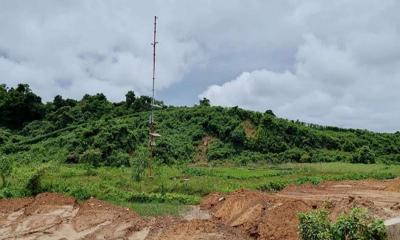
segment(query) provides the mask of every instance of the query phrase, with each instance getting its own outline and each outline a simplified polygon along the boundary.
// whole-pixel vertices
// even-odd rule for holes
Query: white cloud
[[[72,1],[68,2],[50,1],[29,2],[23,1],[3,1],[0,13],[0,27],[3,33],[0,39],[0,80],[12,86],[20,82],[28,82],[34,90],[48,100],[57,94],[72,97],[80,97],[85,93],[94,93],[102,91],[113,100],[121,99],[129,88],[143,94],[148,94],[151,86],[152,49],[150,44],[152,40],[153,14],[149,5],[142,5],[129,1],[121,1],[117,4],[107,1]],[[191,40],[181,40],[174,37],[165,28],[169,23],[165,21],[159,25],[162,38],[158,50],[158,89],[163,89],[181,80],[183,75],[190,69],[192,65],[202,61],[202,51],[196,42]]]
[[[364,12],[356,8],[361,6],[359,1],[352,5],[339,0],[339,4],[310,4],[299,6],[292,16],[295,23],[303,29],[303,40],[298,44],[295,61],[292,71],[276,72],[267,68],[245,73],[234,79],[219,85],[212,85],[198,97],[208,97],[212,103],[219,105],[233,106],[237,105],[252,109],[259,110],[273,109],[279,116],[327,125],[337,125],[345,127],[366,128],[381,131],[394,131],[399,129],[400,112],[397,105],[400,97],[397,93],[400,86],[400,22],[397,15],[389,14],[394,9],[400,10],[400,5],[392,1],[379,4],[373,1],[365,1],[363,5]]]
[[[0,82],[12,86],[20,82],[28,82],[36,93],[49,100],[57,94],[69,97],[79,98],[85,93],[103,92],[112,100],[120,100],[128,90],[133,89],[139,94],[149,94],[151,82],[151,48],[153,15],[160,16],[157,70],[157,88],[168,92],[171,99],[186,95],[181,92],[204,92],[199,95],[209,97],[214,104],[233,105],[259,110],[272,109],[281,116],[316,123],[389,131],[399,129],[400,112],[396,105],[400,98],[397,92],[400,86],[400,4],[397,0],[344,0],[330,1],[310,0],[306,1],[296,0],[269,1],[261,0],[244,1],[240,0],[201,0],[197,1],[167,0],[134,1],[128,0],[105,1],[99,0],[63,1],[41,0],[37,1],[3,0],[0,7]],[[192,104],[194,99],[182,99],[183,104]]]

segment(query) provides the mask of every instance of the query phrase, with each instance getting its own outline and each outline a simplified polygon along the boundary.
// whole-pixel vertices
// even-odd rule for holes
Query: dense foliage
[[[308,240],[340,240],[344,239],[353,240],[383,240],[387,239],[387,233],[383,221],[379,219],[375,219],[367,214],[367,209],[354,208],[349,214],[342,214],[333,224],[329,221],[327,212],[319,210],[307,213],[300,213],[299,218],[300,222],[299,227],[301,239]]]
[[[166,107],[161,101],[156,104],[163,106],[155,111],[158,132],[162,135],[157,141],[156,161],[163,164],[186,163],[196,161],[214,163],[229,161],[239,164],[297,162],[332,162],[341,161],[359,163],[392,162],[400,162],[400,133],[375,133],[367,130],[345,129],[334,127],[327,127],[279,118],[270,110],[263,113],[244,110],[237,107],[227,108],[210,106],[209,100],[203,99],[200,104],[192,107]],[[30,90],[29,86],[20,84],[15,88],[0,87],[0,152],[2,156],[19,162],[43,162],[54,161],[73,164],[78,163],[90,164],[94,166],[128,166],[135,164],[143,165],[136,155],[142,155],[138,149],[147,146],[148,122],[151,99],[145,96],[136,96],[132,90],[127,93],[125,102],[111,103],[103,94],[86,95],[80,100],[66,99],[57,95],[53,101],[43,104],[40,98]]]

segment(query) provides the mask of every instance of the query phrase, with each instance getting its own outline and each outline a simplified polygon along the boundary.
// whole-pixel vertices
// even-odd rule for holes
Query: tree
[[[45,109],[40,97],[33,93],[30,88],[28,84],[17,84],[19,85],[15,88],[6,89],[5,85],[1,85],[0,90],[0,116],[2,116],[0,119],[0,124],[7,127],[17,129],[34,120],[38,120],[42,119],[45,113]]]
[[[372,151],[368,146],[364,146],[360,148],[359,148],[353,156],[352,161],[354,163],[361,163],[370,164],[375,163],[375,155]]]
[[[274,117],[276,116],[272,110],[266,110],[265,113],[266,114],[270,115]]]
[[[61,97],[63,96],[57,95],[54,98],[53,103],[56,109],[63,107],[65,104],[65,102],[63,98]]]
[[[125,96],[126,100],[126,105],[129,107],[133,106],[134,102],[135,104],[136,97],[134,92],[130,90],[130,92],[129,90]]]
[[[2,182],[2,187],[6,186],[7,182],[7,178],[11,175],[12,171],[12,163],[10,159],[5,157],[0,157],[0,174]]]
[[[200,102],[200,106],[210,106],[210,100],[206,98],[202,98],[204,99],[200,100],[199,104]]]
[[[112,106],[112,105],[107,99],[105,95],[101,93],[97,93],[96,95],[92,95],[86,94],[83,98],[80,103],[82,110],[83,113],[89,113],[94,115],[95,116],[99,116],[111,110]]]

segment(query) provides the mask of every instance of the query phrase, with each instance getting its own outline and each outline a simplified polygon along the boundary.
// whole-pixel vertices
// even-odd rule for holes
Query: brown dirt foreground
[[[386,219],[400,215],[400,179],[384,181],[375,181],[371,180],[359,181],[325,182],[317,186],[310,185],[290,186],[276,194],[269,194],[256,191],[242,190],[226,195],[215,193],[205,197],[199,207],[195,207],[183,217],[170,217],[142,218],[132,211],[128,209],[120,207],[92,198],[79,205],[73,198],[53,193],[38,194],[35,198],[7,199],[0,200],[0,239],[121,239],[144,240],[199,240],[210,239],[214,240],[269,239],[298,239],[297,224],[298,226],[297,213],[323,207],[328,210],[332,219],[356,206],[368,208],[371,214]]]

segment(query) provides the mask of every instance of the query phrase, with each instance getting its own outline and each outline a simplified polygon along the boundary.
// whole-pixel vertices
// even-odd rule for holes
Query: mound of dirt
[[[214,218],[232,227],[237,228],[253,238],[260,239],[298,239],[297,228],[298,223],[297,216],[297,212],[312,210],[312,203],[306,203],[302,200],[284,199],[277,198],[273,195],[255,191],[243,190],[239,190],[222,198],[223,200],[210,204],[210,199],[216,199],[217,195],[213,194],[211,197],[206,197],[204,202],[202,202],[202,206],[210,206],[209,210]]]
[[[215,220],[220,221],[227,225],[240,230],[255,239],[298,239],[298,220],[297,216],[299,212],[306,212],[315,209],[323,209],[329,212],[329,217],[333,220],[343,213],[348,213],[353,207],[360,207],[368,209],[370,214],[376,217],[386,219],[400,215],[400,205],[399,205],[400,193],[386,190],[390,187],[397,186],[398,179],[394,180],[384,181],[371,180],[359,181],[325,182],[319,185],[298,185],[289,186],[279,193],[273,194],[264,193],[256,191],[240,190],[225,196],[215,193],[205,197],[200,206],[204,209],[208,209]]]
[[[154,237],[150,234],[146,240],[205,240],[243,240],[250,239],[249,237],[242,233],[219,222],[206,220],[192,220],[190,221],[180,221],[168,226],[160,232],[158,236]]]
[[[269,208],[266,211],[265,217],[259,222],[258,231],[258,239],[295,239],[299,239],[298,228],[298,224],[299,222],[297,216],[298,212],[304,212],[309,211],[313,209],[313,205],[301,200],[284,199],[277,201]]]
[[[257,231],[258,225],[261,220],[265,214],[265,210],[269,205],[268,201],[263,193],[255,191],[243,190],[239,190],[223,198],[219,198],[217,203],[210,204],[211,208],[212,216],[222,222],[232,227],[236,227],[247,233],[248,235],[253,236],[257,235]],[[210,197],[205,199],[209,202]],[[203,203],[202,205],[207,205]],[[212,198],[216,198],[215,196]]]
[[[388,181],[385,182],[385,189],[383,189],[387,191],[400,192],[400,178],[396,178],[396,179]]]
[[[138,215],[127,208],[118,207],[109,203],[93,198],[91,198],[82,204],[72,222],[75,230],[79,232],[87,231],[92,229],[92,232],[86,236],[96,239],[113,239],[124,236],[127,236],[142,229],[147,226],[146,222]]]

